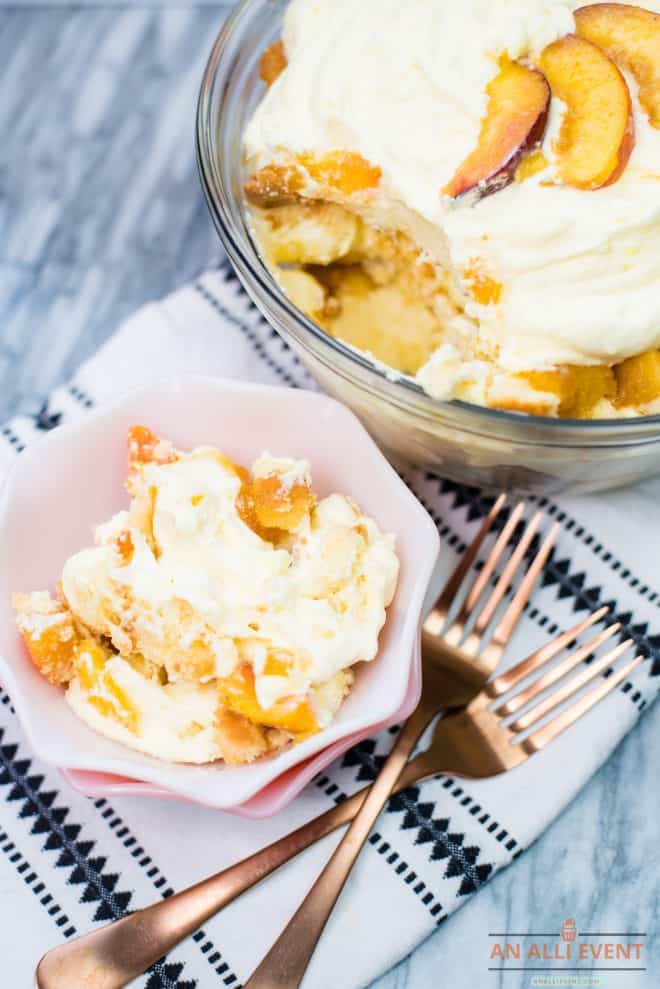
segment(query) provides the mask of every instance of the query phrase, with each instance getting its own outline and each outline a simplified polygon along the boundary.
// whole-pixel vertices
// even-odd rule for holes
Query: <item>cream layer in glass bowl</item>
[[[262,76],[270,87],[246,127],[244,138],[255,236],[276,278],[295,303],[332,335],[369,354],[396,375],[411,375],[434,398],[457,398],[494,408],[553,416],[603,419],[660,412],[660,5],[652,0],[643,8],[627,4],[580,5],[562,0],[470,0],[454,5],[434,0],[364,0],[358,7],[347,0],[292,0],[285,15],[282,39],[263,54]]]

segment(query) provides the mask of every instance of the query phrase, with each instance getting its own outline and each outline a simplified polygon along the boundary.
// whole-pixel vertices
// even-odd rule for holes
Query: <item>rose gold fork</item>
[[[442,772],[473,778],[486,778],[516,768],[551,741],[608,693],[640,663],[643,657],[637,657],[567,709],[556,714],[545,725],[542,719],[571,697],[621,655],[633,642],[629,640],[569,681],[562,684],[551,694],[543,694],[581,662],[586,647],[577,650],[554,670],[549,671],[534,684],[516,693],[511,700],[500,705],[495,702],[509,691],[516,690],[538,665],[538,658],[525,661],[513,671],[502,675],[478,694],[465,709],[456,711],[440,721],[431,747],[434,765],[442,767]],[[373,825],[404,769],[407,759],[433,715],[435,663],[428,659],[424,666],[424,690],[419,707],[403,728],[386,762],[342,840],[296,912],[247,983],[244,989],[298,989],[305,975],[313,954],[344,885]],[[538,700],[537,704],[525,712],[510,726],[502,724],[502,718]],[[533,732],[513,744],[521,728],[533,727]],[[602,641],[611,633],[606,632],[596,638]]]
[[[120,989],[217,912],[311,845],[352,820],[363,803],[370,788],[365,788],[290,834],[212,877],[172,897],[50,951],[44,956],[37,972],[37,989],[69,989],[73,985],[85,989]],[[583,633],[606,615],[609,608],[603,607],[567,632],[554,639],[508,672],[490,682],[482,695],[474,701],[475,725],[484,706],[501,697],[536,671],[540,674],[527,696],[526,705],[549,686],[574,669],[621,629],[615,622],[544,673],[541,668],[557,657]],[[461,775],[447,764],[441,733],[447,718],[437,723],[431,745],[407,764],[395,787],[398,791],[432,778],[443,772]],[[566,685],[575,690],[606,668],[631,644],[629,640],[578,672]],[[521,688],[514,698],[500,702],[499,713],[502,717],[521,711],[526,688]],[[611,677],[601,682],[607,687],[603,696],[617,685],[629,671],[625,670],[616,680]],[[425,682],[436,673],[435,664],[424,661]],[[522,713],[511,730],[518,730]],[[558,694],[551,694],[549,699],[559,702]]]
[[[495,670],[551,551],[559,526],[554,526],[533,558],[494,633],[481,653],[489,623],[510,588],[539,528],[542,513],[537,513],[525,528],[498,580],[494,579],[495,569],[505,552],[524,513],[525,503],[517,504],[506,521],[478,576],[471,583],[466,579],[485,540],[505,505],[506,497],[501,495],[488,513],[471,545],[465,552],[425,622],[423,632],[424,669],[433,667],[433,685],[426,676],[424,709],[408,732],[416,734],[421,719],[426,725],[440,709],[463,705],[475,696]],[[131,981],[230,901],[324,835],[353,819],[363,800],[366,791],[246,860],[184,892],[46,953],[37,970],[37,989],[69,989],[74,978],[81,989],[117,989]],[[449,611],[464,583],[469,584],[463,604],[455,618],[448,622]],[[465,633],[472,619],[475,623],[465,639]]]
[[[494,503],[475,538],[464,554],[427,617],[422,628],[422,646],[425,657],[434,659],[443,678],[444,709],[464,706],[479,692],[496,669],[550,554],[560,528],[558,523],[553,525],[525,573],[509,604],[490,637],[486,634],[499,606],[511,588],[512,582],[539,529],[544,513],[538,511],[525,528],[490,594],[478,609],[487,588],[525,510],[525,502],[519,502],[512,511],[487,557],[480,573],[468,589],[458,613],[449,621],[450,612],[487,536],[505,505],[506,497],[503,493]]]

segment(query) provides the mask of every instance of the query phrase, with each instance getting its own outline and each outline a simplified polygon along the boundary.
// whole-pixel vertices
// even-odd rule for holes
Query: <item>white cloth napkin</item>
[[[513,642],[508,658],[515,662],[560,629],[569,627],[598,605],[607,603],[648,658],[629,682],[550,748],[514,773],[489,781],[471,784],[442,777],[393,799],[360,859],[318,949],[304,985],[313,989],[353,989],[367,984],[409,952],[496,873],[520,854],[548,825],[611,753],[660,686],[660,595],[653,587],[644,514],[635,510],[642,496],[634,490],[594,497],[537,501],[562,527],[557,549]],[[391,733],[360,745],[303,792],[290,808],[271,821],[254,822],[176,802],[124,798],[92,802],[67,787],[57,771],[35,760],[5,695],[0,710],[0,918],[5,931],[20,923],[21,937],[3,957],[5,985],[28,987],[37,957],[50,946],[164,896],[238,860],[321,811],[368,780],[391,743]],[[229,268],[224,266],[175,294],[136,313],[67,386],[56,390],[37,416],[13,419],[0,433],[0,479],[20,450],[44,431],[71,420],[125,390],[174,373],[199,372],[309,388],[315,385],[301,364],[248,301]],[[338,839],[333,835],[233,904],[135,984],[149,989],[236,986],[250,974],[302,897]],[[489,504],[477,491],[411,471],[408,480],[438,523],[444,547],[438,588]],[[660,481],[638,490],[660,497]]]

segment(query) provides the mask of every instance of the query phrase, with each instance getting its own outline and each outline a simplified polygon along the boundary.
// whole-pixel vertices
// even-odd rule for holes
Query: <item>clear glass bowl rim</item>
[[[214,152],[214,128],[221,130],[223,114],[217,123],[214,119],[213,90],[228,51],[239,35],[256,9],[272,5],[272,0],[240,0],[229,13],[213,44],[200,85],[196,119],[196,147],[200,179],[207,204],[229,257],[240,273],[270,306],[284,315],[302,346],[310,346],[304,339],[309,336],[325,354],[326,363],[339,372],[331,357],[333,353],[361,371],[360,380],[363,385],[365,372],[373,381],[373,385],[397,405],[427,419],[453,419],[459,414],[462,428],[483,435],[519,434],[521,442],[573,447],[594,446],[612,447],[660,442],[660,414],[622,419],[616,418],[588,420],[527,415],[484,407],[458,400],[444,401],[430,397],[411,377],[391,378],[383,368],[358,351],[326,333],[292,304],[273,279],[250,239],[238,230],[231,214],[233,196],[230,186],[224,182],[219,162]],[[523,439],[521,432],[529,433]]]

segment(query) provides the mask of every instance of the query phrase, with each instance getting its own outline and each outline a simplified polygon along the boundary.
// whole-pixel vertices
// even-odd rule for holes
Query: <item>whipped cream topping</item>
[[[480,200],[451,201],[439,192],[476,145],[486,106],[486,86],[497,72],[499,56],[535,59],[547,44],[573,31],[575,0],[462,0],[458,5],[431,0],[361,0],[292,0],[286,14],[283,35],[288,65],[269,90],[246,129],[245,142],[250,170],[260,168],[285,153],[322,152],[340,148],[358,152],[383,171],[379,191],[361,211],[369,224],[406,231],[436,262],[454,270],[474,332],[472,343],[509,371],[573,364],[613,363],[660,345],[660,131],[653,129],[638,102],[635,81],[628,77],[633,102],[636,145],[620,180],[595,192],[542,184],[554,175],[554,143],[565,107],[553,98],[543,150],[551,169]],[[478,305],[463,274],[476,263],[503,288],[498,304]],[[448,353],[421,374],[424,387],[444,396],[452,357]],[[660,13],[660,0],[644,0],[643,6]],[[434,384],[436,369],[443,379]]]
[[[249,661],[254,669],[256,697],[263,707],[270,707],[276,700],[320,687],[350,665],[375,658],[386,609],[392,598],[399,572],[393,537],[385,534],[346,497],[335,493],[316,504],[294,532],[286,533],[277,545],[255,533],[237,509],[242,480],[231,463],[213,451],[200,449],[171,463],[146,465],[132,484],[135,496],[133,507],[97,529],[98,545],[75,555],[64,565],[62,591],[73,612],[89,627],[111,637],[116,648],[125,654],[147,642],[146,658],[159,663],[159,648],[185,651],[202,642],[212,650],[216,663],[205,679],[230,676],[240,661]],[[309,464],[265,455],[254,464],[253,477],[281,477],[284,489],[310,480]],[[148,492],[153,504],[150,535],[137,523],[141,496]],[[273,675],[266,671],[267,658],[275,653],[290,657],[290,670]],[[117,538],[128,533],[133,555],[127,563],[118,556]],[[108,622],[107,614],[119,615],[119,621]],[[168,666],[170,681],[177,678]]]

